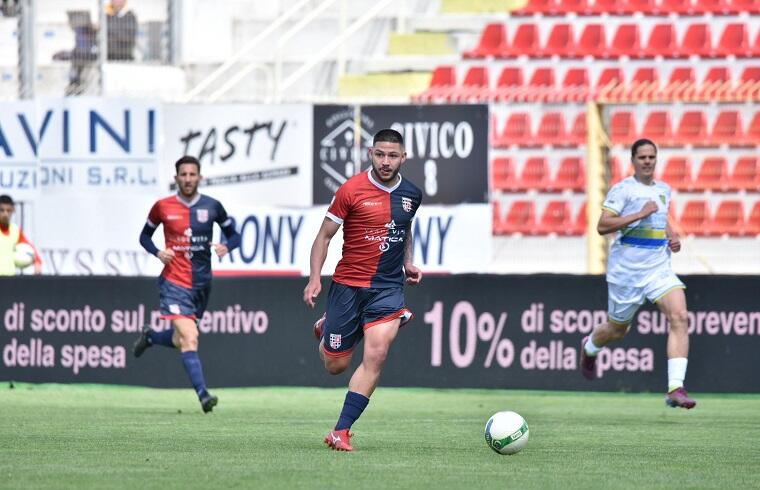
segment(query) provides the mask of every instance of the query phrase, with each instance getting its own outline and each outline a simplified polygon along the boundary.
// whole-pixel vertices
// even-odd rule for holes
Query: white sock
[[[668,393],[680,387],[683,387],[687,368],[688,359],[684,357],[682,358],[674,358],[668,359]]]
[[[599,347],[594,344],[592,339],[594,335],[590,335],[584,346],[585,353],[589,356],[596,356],[604,347]]]

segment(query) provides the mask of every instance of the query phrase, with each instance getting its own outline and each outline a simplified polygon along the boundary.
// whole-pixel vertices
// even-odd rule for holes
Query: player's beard
[[[378,169],[373,166],[375,176],[379,180],[384,183],[391,183],[396,181],[400,170],[400,168],[395,169],[388,178],[384,178]]]

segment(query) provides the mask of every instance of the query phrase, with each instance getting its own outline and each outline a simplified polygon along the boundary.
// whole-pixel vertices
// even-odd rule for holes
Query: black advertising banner
[[[372,135],[384,128],[394,128],[403,135],[408,158],[401,171],[402,175],[417,185],[423,192],[425,204],[488,203],[488,105],[400,105],[396,106],[361,106],[361,129]],[[372,144],[361,145],[362,169],[368,168],[367,148]]]
[[[381,380],[383,386],[461,387],[664,392],[667,382],[666,342],[668,321],[651,304],[639,311],[626,338],[600,353],[597,364],[600,379],[588,383],[577,370],[580,339],[606,318],[606,285],[603,277],[562,275],[505,276],[459,275],[427,277],[421,286],[407,288],[407,304],[417,317],[402,329],[393,346]],[[173,387],[189,386],[177,351],[157,346],[149,349],[139,360],[131,357],[131,346],[144,322],[161,329],[166,326],[158,317],[155,279],[143,278],[93,277],[17,277],[0,280],[0,379],[33,382],[90,382]],[[345,386],[351,373],[331,377],[323,369],[310,326],[323,311],[329,278],[323,278],[324,291],[314,311],[301,304],[304,278],[273,277],[269,278],[216,278],[207,313],[200,323],[200,353],[210,387],[276,385]],[[690,351],[686,385],[693,392],[760,392],[760,378],[757,374],[757,354],[760,350],[760,311],[756,296],[758,278],[747,276],[684,276],[689,306]],[[359,365],[360,349],[352,365]]]
[[[375,133],[384,128],[396,128],[404,137],[408,159],[400,171],[423,191],[425,204],[488,203],[488,105],[363,106],[359,108],[354,106],[314,105],[314,181],[313,192],[314,204],[328,204],[339,186],[349,178],[370,165],[367,153]]]
[[[315,105],[313,109],[313,143],[314,147],[313,156],[313,204],[328,204],[339,186],[358,171],[354,163],[358,161],[358,146],[356,142],[356,106],[328,105]],[[371,134],[369,137],[371,146]]]

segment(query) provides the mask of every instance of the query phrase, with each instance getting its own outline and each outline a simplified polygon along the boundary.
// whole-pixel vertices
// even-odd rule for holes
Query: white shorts
[[[635,287],[623,285],[608,283],[608,311],[609,319],[615,323],[626,325],[630,323],[639,307],[644,304],[645,300],[655,303],[673,289],[685,289],[685,285],[680,280],[670,269],[654,273],[647,283],[642,286]]]

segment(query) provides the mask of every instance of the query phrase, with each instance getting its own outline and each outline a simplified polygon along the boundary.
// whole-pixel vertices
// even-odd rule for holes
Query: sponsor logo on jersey
[[[169,220],[177,220],[181,219],[181,216],[177,215],[167,215],[166,219]]]
[[[383,226],[388,229],[396,229],[396,227],[395,220],[391,220],[391,221]]]
[[[362,204],[362,206],[379,206],[383,204],[381,202],[369,201],[364,201]]]

